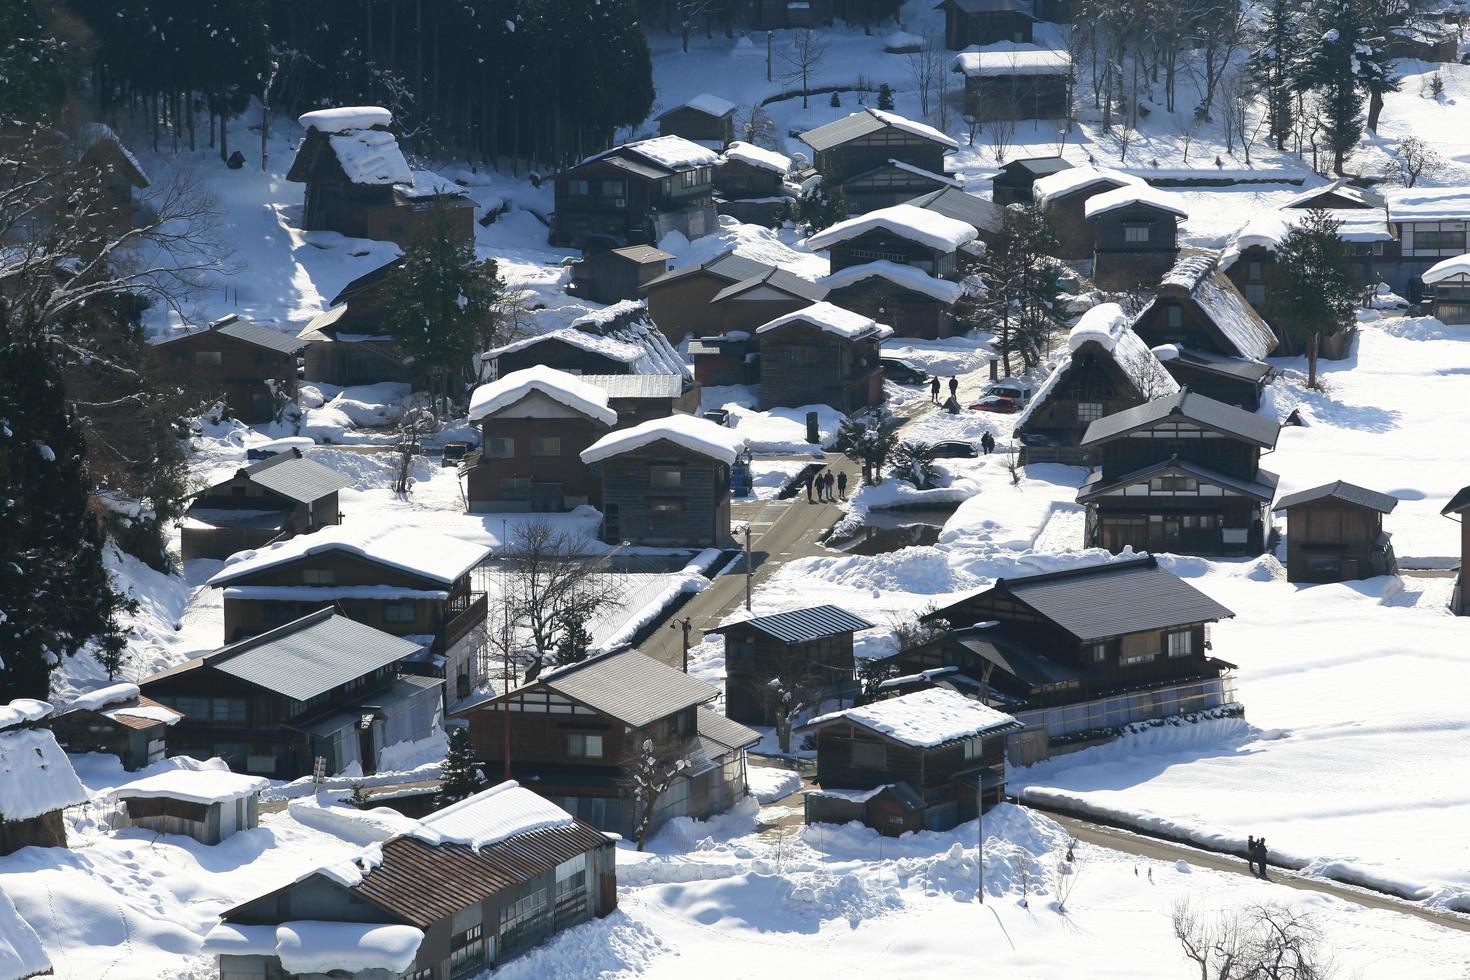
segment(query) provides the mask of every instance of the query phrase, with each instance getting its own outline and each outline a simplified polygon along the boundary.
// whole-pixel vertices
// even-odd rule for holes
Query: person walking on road
[[[1267,846],[1264,836],[1256,841],[1256,860],[1259,870],[1259,877],[1265,880],[1269,880],[1267,872],[1268,866],[1268,855]]]
[[[1248,836],[1247,847],[1247,861],[1250,872],[1254,877],[1256,874],[1256,839],[1252,836]]]
[[[834,502],[834,488],[836,480],[834,473],[830,470],[826,472],[824,479],[824,492],[825,500],[829,502]]]
[[[808,471],[804,479],[805,487],[809,503],[815,502],[813,496],[813,491],[816,474]]]
[[[951,376],[948,382],[948,387],[951,397],[957,399],[958,382],[956,376]]]
[[[984,455],[988,455],[994,450],[995,444],[995,440],[991,432],[987,429],[980,440]]]
[[[837,476],[837,488],[841,500],[847,501],[847,490],[848,478],[846,472],[839,472]]]
[[[940,404],[940,399],[941,381],[936,374],[931,380],[930,384],[931,396],[931,402],[934,404]]]

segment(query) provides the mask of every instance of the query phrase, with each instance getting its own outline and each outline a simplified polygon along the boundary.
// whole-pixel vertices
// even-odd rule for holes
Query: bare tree
[[[783,665],[766,684],[766,693],[772,707],[778,743],[782,752],[788,754],[791,750],[791,737],[796,720],[805,709],[819,704],[822,679],[814,677],[810,666],[800,659]]]
[[[1083,870],[1083,862],[1076,857],[1072,842],[1069,846],[1065,857],[1058,855],[1053,870],[1053,891],[1057,898],[1058,909],[1065,912],[1069,901],[1075,892]]]
[[[1397,150],[1384,167],[1383,178],[1409,188],[1414,187],[1421,178],[1433,179],[1445,171],[1445,161],[1432,147],[1417,137],[1410,135],[1400,140]]]
[[[1278,903],[1255,904],[1236,914],[1207,917],[1199,913],[1186,900],[1175,904],[1172,913],[1173,930],[1185,957],[1197,968],[1200,980],[1330,980],[1338,971],[1322,946],[1321,933],[1309,915]]]
[[[919,49],[909,53],[905,57],[910,77],[914,83],[920,102],[921,114],[927,117],[930,113],[931,105],[943,71],[946,52],[942,40],[932,33],[926,33]]]
[[[1190,147],[1196,139],[1203,125],[1204,119],[1192,113],[1185,122],[1180,135],[1183,153],[1182,162],[1187,164]]]
[[[1136,129],[1128,118],[1124,118],[1107,131],[1108,138],[1118,150],[1120,163],[1126,163],[1128,151],[1136,139],[1138,134]]]
[[[735,123],[735,128],[739,138],[750,144],[771,149],[779,149],[780,143],[778,139],[776,126],[770,115],[760,103],[753,103],[737,112]]]
[[[393,491],[400,496],[409,494],[413,481],[411,476],[413,460],[419,455],[422,437],[439,429],[438,419],[429,407],[416,405],[406,410],[400,419],[397,428],[398,443],[395,449],[395,477]]]
[[[555,527],[546,520],[531,520],[520,527],[502,555],[506,571],[504,584],[510,617],[529,641],[531,662],[527,671],[528,679],[534,677],[553,654],[570,624],[591,622],[600,612],[620,601],[625,591],[620,577],[610,571],[608,554],[591,551],[591,541]]]
[[[828,49],[828,42],[818,31],[804,28],[794,33],[790,43],[781,53],[781,78],[784,82],[801,84],[802,94],[802,109],[808,108],[812,76],[820,67]]]
[[[645,738],[623,762],[624,782],[632,792],[634,808],[634,833],[638,851],[643,851],[654,824],[654,818],[659,800],[676,779],[682,778],[692,762],[684,752],[684,745],[671,735],[660,734]]]

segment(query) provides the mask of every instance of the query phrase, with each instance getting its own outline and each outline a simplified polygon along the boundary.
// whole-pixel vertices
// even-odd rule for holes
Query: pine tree
[[[834,447],[850,459],[862,465],[864,482],[872,486],[882,479],[882,471],[897,443],[898,422],[888,410],[881,407],[874,412],[862,416],[845,418],[840,424]]]
[[[1339,235],[1340,223],[1323,210],[1313,208],[1283,239],[1276,253],[1277,288],[1273,293],[1268,315],[1276,322],[1308,339],[1308,388],[1317,388],[1317,362],[1321,339],[1347,329],[1352,325],[1359,289],[1354,280],[1351,261],[1346,246]]]
[[[962,301],[957,310],[959,320],[966,326],[992,329],[1005,376],[1011,376],[1011,355],[1019,355],[1025,368],[1037,367],[1050,333],[1064,321],[1058,303],[1058,263],[1052,258],[1058,246],[1049,218],[1035,205],[1014,205],[1007,208],[999,235],[990,243],[980,263],[979,275],[985,291]]]
[[[882,111],[892,111],[894,108],[894,100],[893,91],[890,85],[886,82],[880,84],[878,91],[877,108]]]
[[[798,200],[798,214],[809,235],[846,219],[849,213],[844,191],[835,179],[824,173]]]
[[[936,484],[939,475],[934,463],[936,458],[934,448],[931,444],[919,441],[903,440],[898,442],[893,451],[889,463],[892,474],[897,478],[909,483],[919,490],[932,489]]]
[[[1363,96],[1359,89],[1357,46],[1360,39],[1361,27],[1354,0],[1326,0],[1320,7],[1319,22],[1323,33],[1308,55],[1303,82],[1320,93],[1323,131],[1333,155],[1333,172],[1341,176],[1346,157],[1356,146],[1363,133]]]
[[[474,794],[484,781],[476,761],[468,727],[458,726],[449,730],[447,753],[441,768],[441,783],[437,798],[438,806],[443,807],[458,802]]]
[[[556,648],[555,659],[556,664],[562,666],[579,663],[586,659],[592,644],[592,636],[585,626],[584,618],[578,612],[574,611],[562,616],[562,632]]]
[[[1278,150],[1284,150],[1293,127],[1302,53],[1301,32],[1304,25],[1298,7],[1289,0],[1273,0],[1263,9],[1261,19],[1254,34],[1248,67],[1264,95],[1268,133]]]

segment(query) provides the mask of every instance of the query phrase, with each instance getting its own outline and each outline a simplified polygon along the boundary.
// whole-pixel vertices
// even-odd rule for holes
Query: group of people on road
[[[845,501],[848,478],[846,473],[827,470],[806,473],[805,486],[809,503],[820,502],[835,502],[839,499]],[[832,495],[835,485],[837,496]]]
[[[935,404],[941,404],[940,394],[941,390],[941,379],[936,375],[930,379],[931,402]],[[951,376],[948,381],[948,388],[950,395],[949,401],[954,401],[957,405],[957,396],[958,382],[956,376]],[[948,405],[948,400],[943,404]]]
[[[1264,837],[1258,839],[1248,835],[1247,850],[1248,865],[1253,875],[1263,879],[1267,878],[1268,855],[1266,842]]]

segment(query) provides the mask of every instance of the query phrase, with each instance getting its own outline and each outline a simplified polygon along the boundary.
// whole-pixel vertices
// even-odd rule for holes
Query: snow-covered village
[[[1035,980],[1470,980],[1470,51],[1468,0],[323,0],[0,0],[0,980],[603,980],[829,976]]]

